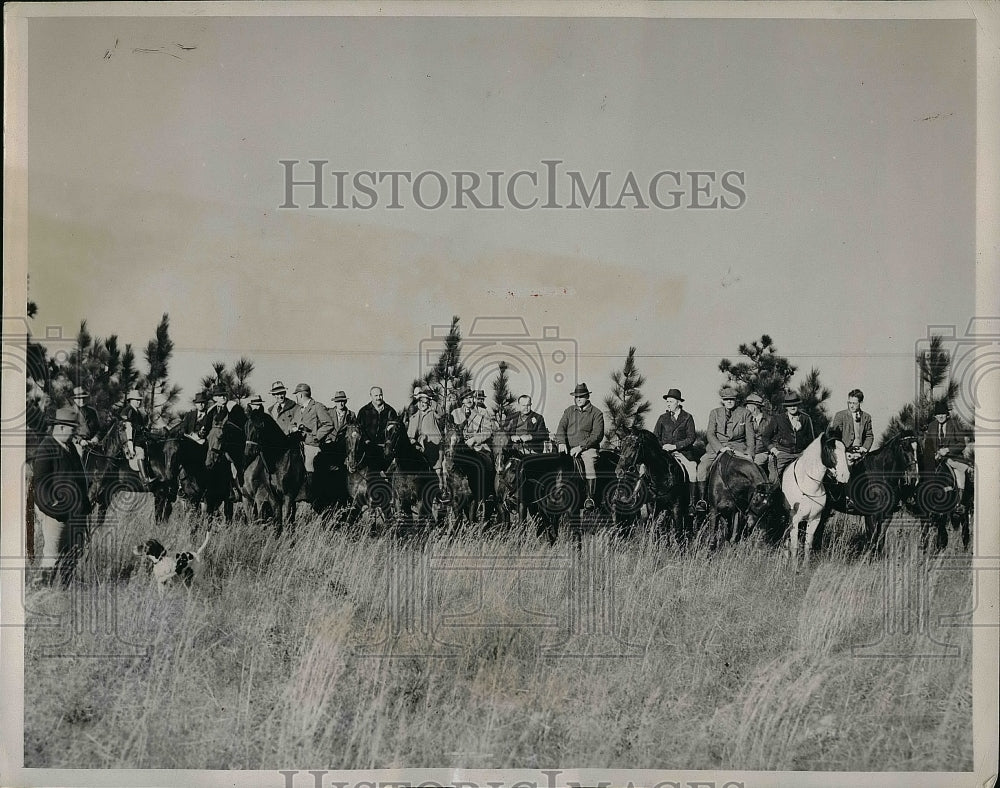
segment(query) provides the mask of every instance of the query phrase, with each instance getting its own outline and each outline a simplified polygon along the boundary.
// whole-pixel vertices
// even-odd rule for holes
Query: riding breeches
[[[784,470],[800,456],[798,453],[790,452],[778,449],[776,454],[772,454],[769,460],[769,466],[770,470],[769,477],[775,479],[780,485]]]
[[[141,476],[145,476],[145,454],[144,447],[140,446],[134,446],[134,456],[130,459],[128,459],[129,466]]]
[[[946,461],[948,466],[952,471],[955,478],[956,487],[959,491],[963,491],[965,488],[966,474],[970,467],[964,463],[950,459]]]
[[[320,447],[307,444],[303,444],[304,454],[304,459],[306,472],[314,472],[315,468],[315,461],[320,452]]]
[[[698,468],[697,463],[693,460],[689,459],[679,451],[672,452],[673,456],[681,465],[685,470],[687,474],[689,482],[694,482],[698,477]]]

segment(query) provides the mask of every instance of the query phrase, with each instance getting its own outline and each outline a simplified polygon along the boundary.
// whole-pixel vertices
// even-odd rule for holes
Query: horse
[[[846,483],[849,477],[845,446],[838,431],[822,434],[812,441],[802,454],[784,469],[781,479],[781,486],[789,519],[788,534],[788,553],[793,566],[798,562],[799,526],[805,525],[805,541],[803,553],[803,565],[808,566],[815,535],[826,510],[827,495],[824,483],[826,476],[832,473],[840,484]]]
[[[866,454],[851,466],[845,498],[834,485],[828,485],[829,503],[834,510],[850,514],[860,514],[865,518],[866,532],[872,552],[880,555],[884,550],[885,526],[909,491],[916,486],[919,479],[919,454],[917,437],[912,431],[906,430],[894,436],[877,449]]]
[[[620,450],[620,457],[614,473],[622,480],[630,471],[636,475],[641,491],[637,493],[653,511],[666,511],[671,529],[681,541],[690,535],[692,523],[689,514],[689,489],[684,469],[672,454],[663,450],[655,435],[648,430],[637,428],[624,436]]]
[[[550,544],[554,544],[557,534],[560,512],[550,499],[550,493],[557,477],[558,470],[566,463],[567,455],[551,453],[528,453],[515,446],[503,430],[496,430],[492,439],[497,509],[500,520],[509,525],[515,518],[522,521],[532,518],[536,524],[536,534],[538,538],[546,537]]]
[[[558,526],[563,517],[567,517],[575,541],[579,547],[583,528],[597,525],[603,517],[614,521],[618,499],[622,491],[621,481],[615,473],[621,456],[614,450],[600,450],[595,462],[596,480],[594,492],[595,508],[587,507],[586,479],[582,459],[573,457],[566,453],[531,455],[527,456],[522,464],[524,473],[538,478],[538,491],[542,493],[540,505],[550,544],[554,544],[558,535]]]
[[[409,522],[415,513],[418,518],[425,517],[436,520],[436,511],[441,491],[438,476],[426,457],[410,442],[403,424],[399,419],[387,423],[384,456],[389,465],[387,473],[393,508],[402,521]]]
[[[448,508],[457,515],[464,514],[471,524],[476,520],[481,508],[485,519],[487,507],[493,497],[494,481],[494,463],[482,453],[465,444],[461,431],[457,426],[452,423],[445,428],[441,452],[444,475],[449,488],[449,497]]]
[[[384,519],[388,519],[391,502],[390,488],[386,479],[380,471],[385,458],[380,447],[374,453],[375,444],[369,441],[358,424],[354,423],[345,426],[341,434],[344,448],[343,464],[345,477],[346,501],[348,508],[347,520],[351,522],[367,507],[371,511],[381,512]],[[372,465],[373,459],[377,465]]]
[[[205,464],[207,449],[205,443],[200,443],[186,436],[168,438],[164,444],[164,460],[169,473],[190,506],[196,509],[203,509],[206,514],[213,514],[222,506],[227,519],[232,518],[233,506],[229,498],[231,474],[227,464],[219,463],[210,471]],[[192,535],[198,530],[198,521],[194,520],[192,530]]]
[[[217,483],[223,484],[227,498],[231,495],[237,500],[241,499],[242,489],[242,480],[246,466],[246,440],[243,426],[227,419],[223,421],[213,423],[207,431],[205,438],[206,453],[205,458],[205,468]],[[230,515],[231,508],[227,508],[227,519]],[[231,469],[235,467],[235,477]],[[220,469],[225,469],[225,475]]]
[[[737,542],[759,522],[770,513],[778,497],[775,488],[766,478],[760,467],[751,460],[737,456],[730,451],[724,451],[719,454],[709,470],[706,486],[709,531],[716,547],[726,541]]]
[[[948,456],[933,459],[929,467],[922,461],[914,502],[917,512],[928,521],[928,529],[932,528],[936,531],[935,550],[943,550],[949,543],[949,525],[960,533],[963,549],[968,550],[971,542],[971,526],[974,498],[974,479],[971,472],[967,472],[964,490],[960,493],[955,482],[954,474],[947,461]],[[929,532],[924,530],[923,540],[926,547],[929,540]]]
[[[249,520],[262,516],[269,510],[275,521],[276,535],[280,536],[284,523],[294,524],[297,499],[305,478],[305,466],[301,438],[297,432],[287,436],[272,417],[264,411],[251,411],[245,429],[245,457],[249,461],[244,474],[241,492]]]

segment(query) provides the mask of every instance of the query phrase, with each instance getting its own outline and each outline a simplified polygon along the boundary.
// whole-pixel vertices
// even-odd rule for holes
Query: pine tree
[[[952,403],[959,392],[959,383],[950,377],[951,356],[943,347],[943,338],[939,335],[932,335],[929,341],[929,347],[918,354],[915,360],[919,383],[919,390],[914,401],[903,405],[900,409],[890,420],[880,438],[881,444],[905,430],[911,430],[919,434],[924,431],[932,417],[934,406],[940,402]],[[974,425],[966,424],[956,415],[966,428],[970,428]]]
[[[760,339],[749,344],[741,344],[738,349],[740,355],[748,359],[734,364],[728,359],[721,359],[718,369],[727,376],[727,381],[735,387],[741,400],[752,392],[758,393],[771,407],[771,412],[780,411],[788,384],[797,368],[784,357],[779,355],[771,337],[765,334]]]
[[[506,362],[502,361],[498,365],[498,374],[492,383],[495,427],[502,428],[505,423],[515,412],[515,399],[509,388],[509,379],[507,374],[508,366]]]
[[[145,355],[149,370],[142,380],[145,393],[145,406],[153,423],[162,418],[169,421],[173,404],[177,401],[180,390],[177,386],[170,386],[168,382],[169,362],[173,352],[174,344],[169,335],[169,315],[164,313],[155,331],[155,336],[146,344]]]
[[[221,361],[213,362],[213,374],[203,377],[200,382],[200,390],[203,395],[210,398],[212,389],[217,385],[222,387],[228,397],[235,399],[244,399],[250,397],[255,393],[248,381],[255,369],[254,361],[246,357],[241,357],[230,370],[225,362]]]
[[[831,395],[831,391],[821,384],[819,370],[814,367],[800,384],[798,388],[798,393],[802,401],[799,409],[810,417],[814,428],[817,434],[825,430],[831,421],[827,413],[825,404]]]
[[[456,404],[455,397],[459,391],[469,386],[471,379],[471,372],[465,368],[461,361],[461,334],[458,316],[453,316],[449,332],[445,340],[445,345],[435,365],[425,376],[424,385],[435,393],[440,411],[444,414],[449,413]],[[415,380],[414,385],[420,385]]]
[[[617,449],[625,435],[634,428],[644,428],[645,416],[651,409],[650,403],[643,398],[640,388],[647,381],[638,371],[635,361],[636,346],[629,348],[623,368],[611,373],[613,388],[611,394],[605,397],[604,404],[610,418],[610,423],[606,433],[607,444]]]

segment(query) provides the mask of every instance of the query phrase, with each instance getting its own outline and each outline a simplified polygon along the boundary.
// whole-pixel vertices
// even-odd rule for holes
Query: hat
[[[475,398],[475,393],[472,389],[464,388],[457,393],[456,397],[459,402],[463,402],[466,398]]]
[[[420,394],[423,389],[422,387],[418,385],[419,386],[414,386],[412,396],[415,397]]]
[[[273,395],[278,395],[286,393],[287,389],[281,380],[273,382],[270,392]]]
[[[78,423],[76,413],[74,409],[68,407],[64,407],[57,410],[52,421],[54,425],[58,424],[67,425],[75,425]]]
[[[217,384],[212,387],[211,391],[211,395],[213,398],[219,396],[223,397],[226,396],[225,390],[221,384]]]
[[[308,384],[304,383],[298,383],[295,387],[293,394],[305,393],[307,396],[311,396],[311,388]]]
[[[942,414],[946,415],[949,414],[950,410],[949,406],[946,400],[942,400],[934,404],[933,415],[937,415]]]
[[[89,396],[87,391],[81,386],[78,386],[73,389],[73,397],[78,398],[82,397],[85,398]]]
[[[347,402],[348,398],[344,390],[339,390],[335,392],[332,398],[332,402]]]
[[[572,397],[589,397],[591,393],[585,383],[578,383],[572,393]]]
[[[141,401],[142,397],[137,389],[132,389],[127,392],[126,401]]]
[[[787,392],[785,395],[783,404],[787,407],[790,406],[796,406],[801,404],[801,400],[798,394],[794,392]]]
[[[731,386],[727,385],[722,387],[720,391],[720,399],[737,399],[737,391]]]
[[[484,390],[478,390],[474,393],[477,400],[484,401],[486,400],[486,394]]]
[[[746,397],[745,402],[747,404],[755,404],[761,406],[765,403],[762,397],[756,393],[752,393]]]
[[[422,388],[416,395],[417,400],[422,399],[432,400],[436,399],[435,393],[428,388]]]
[[[250,399],[249,404],[252,405],[257,405],[255,404],[263,405],[263,399],[260,394],[256,394]]]
[[[681,402],[685,401],[681,394],[680,389],[672,388],[663,396],[664,400],[672,398],[677,400]]]
[[[193,401],[195,404],[200,403],[206,403],[207,399],[206,395],[202,392],[198,392],[193,396]]]

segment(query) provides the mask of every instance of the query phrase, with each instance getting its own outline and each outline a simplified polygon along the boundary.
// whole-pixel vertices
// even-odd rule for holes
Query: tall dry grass
[[[795,575],[772,548],[751,541],[713,554],[639,539],[623,543],[608,532],[586,535],[578,551],[568,539],[549,549],[524,532],[491,534],[475,529],[413,541],[368,536],[368,524],[329,527],[309,516],[278,542],[266,526],[216,524],[207,552],[206,570],[193,592],[175,588],[161,599],[130,546],[154,535],[178,551],[193,546],[190,517],[177,512],[166,525],[154,526],[147,502],[121,509],[91,543],[72,592],[30,587],[25,663],[25,760],[28,767],[264,769],[269,768],[375,768],[401,766],[524,767],[566,766],[723,769],[960,770],[971,768],[970,630],[935,627],[937,617],[971,608],[969,573],[931,571],[908,533],[890,541],[897,551],[879,563],[848,555],[850,517],[832,524],[830,547],[812,568]],[[917,599],[928,597],[930,636],[959,650],[955,658],[922,657],[926,636],[885,631],[886,600]]]

